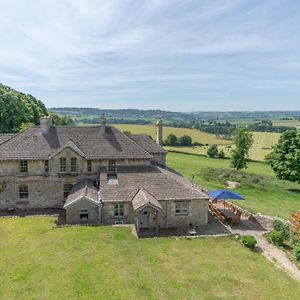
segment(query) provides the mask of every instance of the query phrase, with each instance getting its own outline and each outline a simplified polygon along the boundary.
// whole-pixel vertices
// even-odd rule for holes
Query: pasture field
[[[213,159],[194,155],[175,153],[169,153],[167,157],[167,165],[176,170],[190,180],[194,172],[195,178],[197,184],[209,190],[214,189],[222,189],[226,187],[227,180],[241,182],[241,185],[235,190],[243,195],[247,199],[244,201],[238,201],[238,205],[250,211],[278,217],[286,219],[289,219],[292,212],[300,209],[300,194],[288,190],[296,189],[300,190],[300,184],[280,180],[276,178],[272,170],[267,164],[260,162],[250,162],[249,168],[242,172],[233,171],[230,167],[230,160]]]
[[[300,121],[298,120],[285,120],[275,119],[277,120],[272,120],[274,126],[282,126],[295,127],[300,128]]]
[[[194,142],[198,142],[206,145],[207,144],[211,145],[213,144],[217,144],[220,151],[222,149],[225,153],[226,157],[230,157],[232,141],[230,140],[218,139],[214,134],[205,133],[195,129],[164,127],[163,136],[164,134],[164,139],[171,133],[179,137],[183,135],[187,135],[191,136]],[[259,161],[263,161],[266,155],[270,153],[272,146],[276,144],[281,134],[277,133],[254,132],[254,143],[249,153],[250,159]],[[154,125],[129,125],[119,124],[115,126],[122,131],[126,130],[131,132],[131,133],[151,135],[155,140],[155,129]],[[206,155],[208,147],[204,146],[202,147],[166,147],[166,149],[171,150],[186,152],[196,154]]]
[[[192,137],[193,141],[205,144],[210,144],[225,145],[233,143],[230,140],[218,139],[215,135],[199,131],[200,130],[185,128],[181,128],[169,127],[165,126],[163,129],[163,139],[166,139],[169,134],[174,134],[178,137],[184,135],[188,135]],[[155,125],[134,125],[120,124],[115,125],[120,131],[129,131],[133,134],[143,134],[150,135],[154,140],[156,136],[155,129]]]
[[[97,227],[83,226],[53,228],[54,217],[27,217],[25,218],[0,218],[0,249],[1,253],[0,268],[0,299],[166,299],[295,299],[299,296],[300,284],[265,259],[261,254],[249,250],[238,241],[228,237],[219,238],[177,239],[170,238],[156,239],[138,239],[133,236],[129,228],[102,226]]]

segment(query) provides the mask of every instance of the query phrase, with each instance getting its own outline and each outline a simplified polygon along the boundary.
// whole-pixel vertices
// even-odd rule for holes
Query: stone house
[[[105,224],[115,224],[122,223],[135,224],[138,230],[142,228],[165,228],[191,225],[196,226],[207,224],[208,210],[208,195],[203,191],[194,187],[180,176],[168,171],[165,167],[167,153],[161,146],[163,128],[161,120],[156,124],[157,130],[157,143],[145,135],[124,134],[114,127],[106,125],[106,119],[102,117],[100,126],[53,126],[51,117],[42,117],[40,126],[33,126],[15,135],[6,134],[0,135],[0,210],[15,209],[23,209],[64,208],[66,212],[66,222],[70,224],[84,223]]]

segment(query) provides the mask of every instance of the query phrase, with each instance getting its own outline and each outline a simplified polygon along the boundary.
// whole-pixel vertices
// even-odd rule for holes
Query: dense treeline
[[[207,121],[193,122],[173,122],[168,125],[173,127],[188,128],[192,128],[197,129],[201,131],[217,135],[217,136],[221,136],[224,138],[230,138],[238,127],[246,127],[249,131],[258,132],[269,132],[282,133],[289,130],[296,130],[296,128],[284,126],[273,126],[272,120],[263,120],[261,121],[257,121],[252,124],[246,125],[238,125],[232,124],[228,121],[224,122],[211,121],[205,122]]]
[[[47,109],[42,101],[37,99],[31,95],[24,94],[13,89],[0,83],[0,133],[16,133],[32,124],[37,125],[40,123],[40,117],[48,115]],[[65,116],[59,116],[56,114],[50,114],[53,116],[54,124],[59,125],[66,125],[74,123],[71,117]]]
[[[26,95],[0,83],[0,133],[8,133],[12,132],[15,133],[19,131],[23,128],[30,124],[39,124],[40,116],[43,115],[47,115],[47,110],[43,102],[30,95]]]
[[[296,130],[296,128],[284,126],[273,126],[273,124],[271,120],[262,120],[264,121],[256,122],[253,124],[248,125],[248,129],[251,131],[258,132],[271,132],[282,133],[286,131],[292,130]]]

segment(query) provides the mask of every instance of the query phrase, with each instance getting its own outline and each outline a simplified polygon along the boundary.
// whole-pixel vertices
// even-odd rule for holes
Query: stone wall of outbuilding
[[[87,199],[83,198],[79,200],[71,204],[71,205],[66,208],[66,223],[69,224],[95,224],[99,223],[100,218],[99,220],[100,213],[99,215],[100,208],[98,204]],[[88,220],[81,220],[80,217],[80,213],[82,210],[86,210],[88,214]]]

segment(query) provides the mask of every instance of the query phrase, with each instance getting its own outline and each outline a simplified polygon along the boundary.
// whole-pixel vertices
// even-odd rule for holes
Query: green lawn
[[[0,299],[144,299],[295,299],[299,296],[300,284],[266,260],[261,254],[252,252],[231,238],[203,238],[190,240],[162,239],[137,240],[127,228],[99,227],[75,227],[52,229],[54,218],[48,217],[25,217],[0,219],[0,249],[1,253],[0,266]]]
[[[283,181],[276,179],[273,172],[269,166],[264,163],[256,162],[251,162],[248,169],[244,172],[239,172],[232,176],[242,182],[241,186],[235,190],[245,196],[246,201],[239,201],[237,204],[253,212],[276,216],[289,219],[291,213],[300,209],[300,194],[291,193],[288,189],[300,189],[300,184]],[[230,171],[230,160],[212,159],[193,155],[174,153],[169,153],[167,157],[167,165],[175,169],[190,180],[194,172],[197,184],[208,189],[215,189],[224,188],[226,180],[232,180],[232,178],[225,178],[221,176]]]

